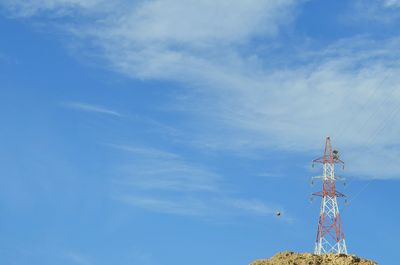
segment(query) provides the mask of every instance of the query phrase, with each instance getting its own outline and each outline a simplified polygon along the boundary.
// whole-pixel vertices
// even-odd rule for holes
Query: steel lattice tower
[[[313,195],[322,197],[320,213],[316,238],[314,254],[333,253],[342,253],[347,254],[347,250],[343,231],[341,218],[338,207],[337,197],[345,197],[345,195],[336,190],[336,180],[342,180],[342,178],[335,176],[335,164],[342,164],[344,168],[344,162],[339,159],[339,155],[337,151],[332,149],[330,137],[326,137],[325,149],[323,157],[313,160],[313,164],[318,163],[322,164],[323,168],[323,175],[321,176],[313,177],[313,179],[321,179],[322,183],[322,191],[313,193]]]

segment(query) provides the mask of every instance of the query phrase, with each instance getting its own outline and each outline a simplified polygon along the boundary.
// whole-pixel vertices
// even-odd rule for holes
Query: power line
[[[374,89],[369,95],[367,99],[364,103],[360,108],[360,109],[357,113],[355,118],[357,118],[359,117],[361,113],[363,113],[366,108],[374,97],[377,92],[388,78],[391,74],[390,73],[386,75]],[[347,120],[347,124],[346,122],[342,122],[341,130],[339,132],[337,138],[340,138],[346,130],[347,129],[348,129],[351,122],[350,120]],[[347,126],[344,126],[345,125]]]
[[[364,151],[364,152],[369,150],[373,147],[372,143],[374,143],[379,135],[380,135],[382,131],[384,131],[387,127],[396,117],[399,113],[400,111],[400,104],[395,108],[393,109],[386,119],[382,121],[374,132],[368,140],[367,143],[367,147]],[[351,202],[353,202],[358,196],[364,192],[367,188],[375,179],[371,179],[371,180],[364,184],[358,192],[350,198],[346,207],[344,207],[343,211],[350,206]],[[350,184],[354,181],[351,181],[348,186],[350,186]]]

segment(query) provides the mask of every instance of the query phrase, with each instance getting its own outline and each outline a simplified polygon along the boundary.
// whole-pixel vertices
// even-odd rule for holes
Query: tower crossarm
[[[314,176],[310,178],[313,180],[323,179],[323,176]]]
[[[325,194],[324,196],[324,192],[322,191],[318,192],[316,192],[312,193],[312,195],[321,197],[326,196],[335,197],[346,197],[346,195],[338,191],[334,191],[336,192],[333,194],[327,195]]]
[[[322,164],[332,162],[332,163],[336,164],[340,164],[344,165],[345,163],[341,159],[337,158],[333,158],[331,162],[329,157],[330,156],[322,156],[322,157],[315,159],[311,162],[315,163],[319,163]]]

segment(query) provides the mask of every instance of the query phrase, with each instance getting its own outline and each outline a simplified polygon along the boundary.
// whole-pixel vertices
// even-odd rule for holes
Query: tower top
[[[313,159],[313,163],[330,164],[335,164],[335,163],[344,165],[344,162],[340,159],[338,150],[333,149],[332,147],[331,140],[329,136],[327,136],[326,139],[325,144],[324,155],[314,160]]]

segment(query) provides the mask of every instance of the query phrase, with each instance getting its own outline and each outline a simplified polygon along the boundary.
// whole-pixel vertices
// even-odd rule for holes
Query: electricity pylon
[[[337,201],[337,197],[345,197],[345,195],[336,190],[336,181],[343,180],[342,178],[335,176],[335,164],[341,164],[344,168],[344,162],[340,160],[338,151],[332,149],[330,137],[326,137],[325,149],[323,157],[313,160],[313,164],[318,163],[322,164],[323,170],[323,175],[321,176],[313,177],[313,179],[321,179],[322,183],[322,191],[313,193],[313,195],[322,197],[322,199],[315,246],[314,254],[333,253],[339,253],[347,254],[347,250],[343,231],[341,218],[338,207]]]

